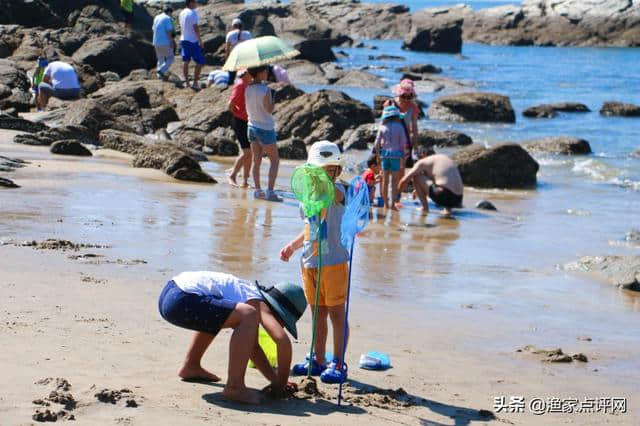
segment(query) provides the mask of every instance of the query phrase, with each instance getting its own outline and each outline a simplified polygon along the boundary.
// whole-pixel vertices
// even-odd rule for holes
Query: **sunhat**
[[[243,25],[242,19],[236,18],[232,20],[232,27],[241,26]]]
[[[299,286],[291,283],[279,283],[274,286],[268,287],[262,286],[256,281],[259,291],[267,304],[274,312],[294,338],[297,339],[297,332],[296,323],[303,314],[306,308],[307,304],[303,289]]]
[[[415,96],[415,91],[414,82],[410,79],[403,79],[400,83],[393,88],[393,93],[395,96],[410,95]]]
[[[402,118],[403,116],[398,108],[394,105],[392,105],[384,107],[381,117],[383,121],[389,118],[395,117]]]
[[[339,148],[336,144],[326,140],[316,142],[309,148],[307,164],[321,167],[324,166],[338,166],[343,167],[344,161]]]

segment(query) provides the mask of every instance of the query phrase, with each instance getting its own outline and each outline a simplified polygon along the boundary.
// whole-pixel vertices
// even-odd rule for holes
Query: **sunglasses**
[[[414,95],[410,94],[404,94],[399,96],[401,97],[399,98],[406,99],[413,99]]]

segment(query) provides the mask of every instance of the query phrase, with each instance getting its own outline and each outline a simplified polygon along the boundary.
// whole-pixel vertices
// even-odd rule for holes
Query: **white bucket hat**
[[[339,148],[336,144],[326,140],[316,142],[309,148],[307,163],[311,165],[322,167],[323,166],[337,166],[344,167],[344,160]]]

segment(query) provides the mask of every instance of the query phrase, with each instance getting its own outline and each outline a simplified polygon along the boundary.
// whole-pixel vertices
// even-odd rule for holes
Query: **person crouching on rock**
[[[260,392],[246,387],[244,379],[249,359],[253,361],[257,368],[271,384],[272,391],[279,395],[296,387],[288,381],[292,357],[292,346],[284,327],[297,339],[296,323],[302,315],[307,305],[302,287],[293,284],[283,283],[267,288],[238,278],[232,275],[219,272],[202,271],[198,272],[182,272],[167,283],[159,297],[159,310],[162,317],[173,325],[196,331],[188,349],[185,360],[178,374],[184,381],[220,381],[219,377],[201,367],[202,356],[220,330],[228,327],[234,330],[229,343],[229,358],[227,382],[222,395],[227,400],[253,404],[261,403]],[[277,345],[277,368],[273,369],[258,342],[258,327],[260,323]]]
[[[422,205],[422,208],[425,213],[429,211],[428,204],[427,195],[437,204],[444,207],[444,214],[451,214],[453,208],[462,207],[463,193],[464,188],[462,179],[456,164],[447,156],[443,154],[436,154],[432,149],[422,149],[418,156],[422,157],[414,166],[400,181],[398,190],[402,191],[409,181],[413,181],[415,191]]]

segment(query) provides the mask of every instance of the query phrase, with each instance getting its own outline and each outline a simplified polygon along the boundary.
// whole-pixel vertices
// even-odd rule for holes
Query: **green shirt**
[[[133,0],[120,0],[121,8],[130,13],[134,12],[133,11]]]

